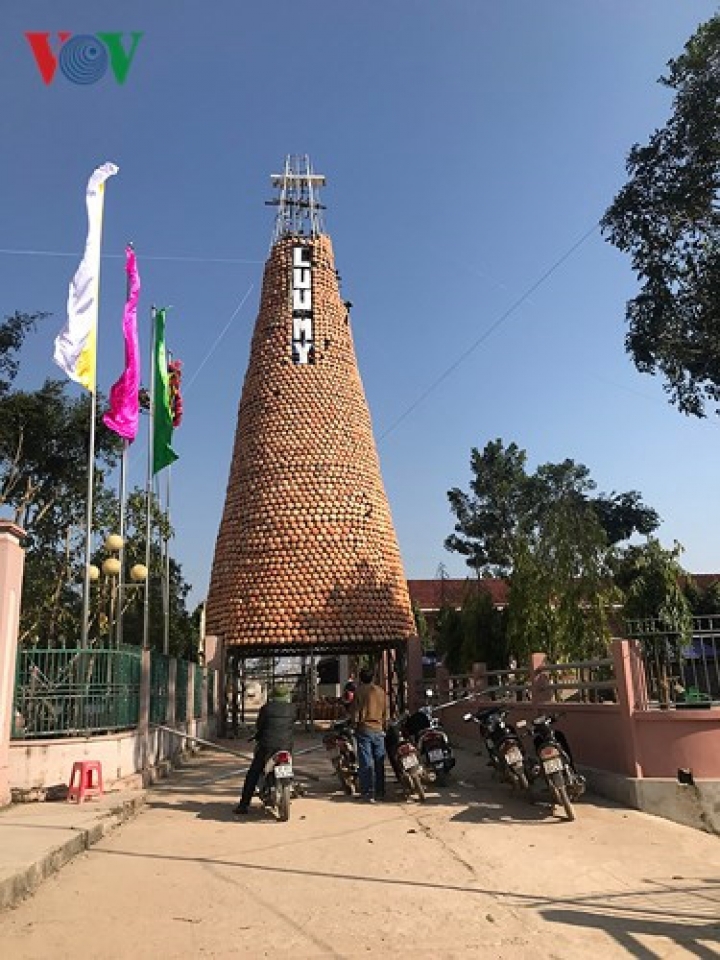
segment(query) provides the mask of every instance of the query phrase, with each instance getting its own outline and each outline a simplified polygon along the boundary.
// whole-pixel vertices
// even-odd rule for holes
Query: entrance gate
[[[297,648],[285,646],[235,645],[226,649],[224,667],[224,710],[220,710],[220,735],[238,737],[240,728],[254,718],[255,710],[248,706],[248,692],[251,681],[260,681],[268,691],[277,684],[292,687],[294,700],[298,705],[299,720],[307,731],[315,729],[316,717],[317,663],[321,656],[349,656],[355,667],[352,671],[355,675],[360,666],[365,664],[375,669],[378,682],[384,687],[388,696],[390,716],[397,716],[407,708],[407,682],[406,641],[391,644],[349,644],[325,645],[308,649],[307,644]]]

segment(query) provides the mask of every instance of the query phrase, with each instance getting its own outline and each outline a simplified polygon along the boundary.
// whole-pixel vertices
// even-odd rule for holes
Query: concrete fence
[[[166,683],[153,682],[152,672],[153,651],[138,651],[141,661],[139,696],[139,713],[136,724],[127,729],[89,735],[21,738],[17,736],[9,742],[8,787],[13,800],[43,799],[62,795],[67,785],[73,763],[82,760],[100,760],[106,785],[150,782],[190,746],[194,737],[209,739],[215,734],[219,707],[219,686],[214,670],[166,657]],[[178,689],[178,677],[182,677],[183,690]],[[172,727],[172,732],[159,727]]]
[[[126,697],[134,712],[130,719],[118,712],[107,725],[127,728],[85,737],[82,730],[74,730],[75,736],[57,736],[58,731],[35,722],[30,725],[14,703],[18,676],[18,626],[24,565],[23,530],[9,521],[0,519],[0,808],[14,799],[41,798],[67,788],[73,762],[85,759],[98,760],[102,763],[105,782],[110,785],[133,778],[146,782],[184,750],[192,736],[207,738],[213,735],[219,706],[220,687],[215,671],[195,666],[185,670],[187,689],[179,699],[187,706],[180,716],[176,704],[177,663],[170,662],[166,684],[153,684],[151,650],[138,651],[135,656],[140,660],[138,699]],[[73,717],[82,717],[80,726],[91,726],[100,714],[100,703],[95,703],[90,713],[76,709],[81,697],[88,698],[84,683],[82,693],[69,686],[62,697],[75,703]],[[134,689],[136,671],[131,671],[133,677],[113,686],[114,691]],[[31,704],[43,695],[37,685],[31,684]],[[169,733],[158,728],[158,724],[173,727],[175,732]],[[23,726],[34,735],[22,740]],[[61,658],[56,658],[60,670],[68,670]],[[56,688],[51,699],[55,707],[57,698]]]
[[[456,737],[477,739],[477,727],[462,720],[464,714],[499,704],[508,709],[511,723],[547,712],[559,715],[558,725],[568,736],[577,766],[584,770],[596,791],[631,806],[720,834],[720,706],[686,709],[648,704],[641,648],[637,641],[613,640],[609,659],[578,664],[549,664],[541,653],[533,655],[528,666],[504,671],[488,671],[479,663],[468,676],[453,677],[440,667],[433,681],[422,681],[426,688],[430,682],[435,702],[452,704],[440,710],[442,724]],[[578,677],[595,673],[604,679],[584,681]],[[416,684],[416,704],[427,692]]]
[[[528,679],[518,684],[489,685],[491,674],[479,663],[461,684],[439,667],[435,681],[439,703],[452,700],[454,690],[470,697],[442,710],[442,723],[461,737],[473,734],[461,717],[467,712],[497,703],[500,696],[513,721],[532,718],[544,710],[561,715],[560,725],[570,738],[574,754],[580,764],[634,778],[676,777],[679,769],[689,769],[695,778],[720,779],[720,706],[701,709],[642,709],[642,661],[637,641],[613,640],[608,661],[589,661],[583,664],[548,664],[542,654],[534,654],[528,668],[512,671]],[[552,675],[567,675],[599,666],[609,667],[610,680],[584,682],[575,678],[554,682]],[[580,692],[601,690],[608,696],[598,702],[583,702],[576,699]],[[556,699],[558,689],[568,696]],[[510,671],[496,671],[506,676]]]

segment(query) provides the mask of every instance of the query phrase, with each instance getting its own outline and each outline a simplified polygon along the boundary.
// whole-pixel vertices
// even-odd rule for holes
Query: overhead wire
[[[160,255],[143,255],[142,260],[147,261],[189,262],[202,263],[250,264],[255,265],[265,262],[259,259],[252,259],[221,257],[172,256]],[[71,258],[80,258],[83,254],[62,251],[34,250],[0,248],[0,254],[11,255],[43,256]],[[100,259],[124,259],[125,254],[103,253]]]
[[[599,229],[599,223],[596,222],[576,241],[528,288],[471,344],[391,423],[379,436],[379,441],[383,440],[391,433],[445,380],[496,330],[518,310],[546,280],[556,272],[558,268]]]

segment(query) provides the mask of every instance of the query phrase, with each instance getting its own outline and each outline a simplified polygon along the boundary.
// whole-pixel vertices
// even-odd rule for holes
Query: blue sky
[[[352,300],[355,344],[407,577],[431,579],[442,561],[452,576],[465,576],[464,562],[442,548],[453,525],[445,491],[468,485],[470,450],[498,437],[527,449],[530,467],[568,457],[585,463],[603,492],[637,489],[662,517],[661,540],[685,545],[684,565],[697,573],[720,570],[717,542],[720,446],[717,420],[691,421],[668,404],[659,381],[637,373],[624,351],[624,305],[637,286],[626,259],[594,232],[500,325],[502,315],[596,223],[625,179],[624,156],[668,116],[671,97],[655,80],[716,3],[699,0],[358,0],[166,2],[5,2],[0,13],[0,211],[0,310],[50,310],[55,317],[26,345],[20,381],[30,388],[61,372],[52,363],[52,341],[63,322],[67,288],[85,238],[84,187],[92,168],[108,159],[121,167],[106,193],[98,379],[105,392],[122,369],[123,248],[133,239],[142,276],[141,336],[147,344],[149,306],[172,304],[167,341],[185,369],[185,418],[175,437],[180,460],[173,470],[174,551],[198,601],[205,595],[224,495],[240,395],[272,227],[270,174],[280,170],[286,153],[307,153],[328,179],[326,219],[346,297]],[[58,73],[51,86],[43,85],[23,32],[60,30],[81,34],[109,31],[144,32],[124,86],[110,74],[97,84],[79,87]],[[130,485],[144,485],[146,441],[141,433],[131,459]]]

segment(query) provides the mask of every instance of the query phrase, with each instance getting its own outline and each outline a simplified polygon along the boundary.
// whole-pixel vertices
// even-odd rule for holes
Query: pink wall
[[[530,720],[549,707],[549,712],[563,715],[558,727],[567,735],[576,762],[583,765],[631,776],[633,772],[627,762],[626,751],[623,740],[623,719],[616,704],[578,704],[535,706],[531,703],[523,704],[504,704],[510,707],[510,721],[514,723],[521,719]],[[493,705],[488,701],[473,700],[453,706],[441,711],[441,722],[452,735],[479,740],[478,726],[473,723],[467,723],[462,720],[463,713],[472,712]]]
[[[9,749],[13,707],[18,628],[24,563],[24,551],[20,544],[25,532],[7,520],[0,520],[0,808],[9,803],[11,798]]]
[[[679,768],[690,768],[695,778],[720,779],[720,709],[702,709],[703,710],[657,711],[634,712],[633,719],[636,733],[640,766],[644,777],[676,777]]]
[[[510,710],[510,720],[529,719],[546,710],[563,716],[557,727],[567,734],[576,762],[580,765],[636,778],[675,778],[679,768],[689,768],[696,779],[720,779],[720,708],[691,710],[638,710],[635,705],[643,699],[638,694],[638,683],[644,679],[638,676],[639,661],[632,641],[616,640],[612,643],[617,683],[617,703],[584,704],[575,702],[562,704],[544,703],[543,683],[539,682],[543,659],[539,654],[532,657],[535,674],[530,702],[505,704]],[[489,701],[475,699],[462,702],[440,711],[441,723],[456,737],[479,739],[477,725],[462,721],[463,714],[494,705]]]

